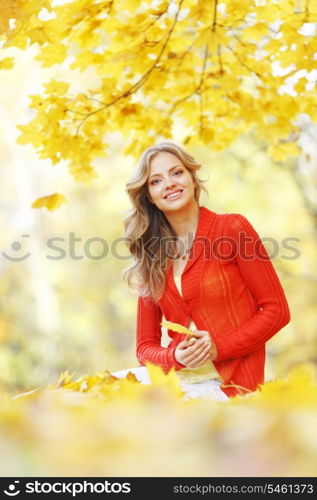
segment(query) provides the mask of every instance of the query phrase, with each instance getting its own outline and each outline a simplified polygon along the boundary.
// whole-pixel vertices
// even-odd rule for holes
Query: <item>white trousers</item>
[[[221,381],[211,379],[209,380],[191,384],[180,382],[180,387],[184,390],[185,394],[184,399],[202,398],[203,399],[211,399],[219,401],[224,401],[229,399],[227,395],[220,389]],[[123,378],[129,373],[127,372],[131,372],[137,377],[138,381],[144,384],[150,385],[151,383],[147,368],[144,366],[140,366],[142,367],[138,367],[112,372],[112,376],[113,375],[119,378]]]

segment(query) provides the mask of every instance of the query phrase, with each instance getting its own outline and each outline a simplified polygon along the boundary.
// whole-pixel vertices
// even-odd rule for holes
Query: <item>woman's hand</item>
[[[195,336],[197,338],[201,338],[205,340],[205,342],[209,342],[210,344],[210,357],[211,361],[212,361],[217,358],[218,354],[216,345],[213,341],[208,331],[202,331],[194,330]]]
[[[194,335],[189,340],[185,340],[179,343],[174,353],[176,361],[177,361],[187,367],[194,368],[198,367],[205,362],[209,358],[212,360],[217,357],[217,352],[216,347],[212,340],[208,331],[200,331],[197,330],[193,331]]]

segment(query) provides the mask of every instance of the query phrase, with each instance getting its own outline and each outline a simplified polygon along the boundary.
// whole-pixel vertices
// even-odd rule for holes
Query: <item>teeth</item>
[[[181,191],[179,191],[175,193],[166,197],[167,199],[172,198],[173,198],[178,195]]]

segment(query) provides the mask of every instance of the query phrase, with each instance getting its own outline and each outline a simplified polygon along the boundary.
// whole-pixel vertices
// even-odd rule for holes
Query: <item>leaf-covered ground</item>
[[[316,431],[317,397],[316,371],[313,365],[298,365],[285,379],[272,381],[261,386],[257,392],[244,396],[239,396],[223,402],[199,399],[185,399],[174,372],[165,375],[160,368],[148,364],[152,385],[140,384],[131,373],[124,379],[116,379],[107,371],[77,378],[67,372],[62,373],[57,384],[13,396],[5,393],[1,394],[0,425],[1,475],[86,476],[215,476],[315,476],[317,468],[317,436]]]

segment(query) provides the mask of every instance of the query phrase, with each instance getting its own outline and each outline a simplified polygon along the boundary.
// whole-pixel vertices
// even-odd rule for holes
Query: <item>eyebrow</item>
[[[174,167],[169,168],[168,172],[169,172],[174,169],[180,166],[182,166],[181,164],[177,164],[177,165],[172,166]],[[151,175],[149,178],[150,181],[153,177],[157,176],[160,176],[161,174],[159,173],[158,173]]]

